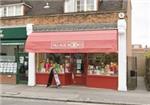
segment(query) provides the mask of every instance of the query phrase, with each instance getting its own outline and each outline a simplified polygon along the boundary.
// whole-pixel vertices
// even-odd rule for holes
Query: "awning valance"
[[[26,40],[1,40],[1,45],[24,45],[25,41]]]
[[[35,33],[31,33],[28,37],[26,42],[25,49],[27,52],[44,53],[88,53],[107,52],[117,52],[117,30],[104,30],[102,31],[89,31],[71,32],[47,32]]]

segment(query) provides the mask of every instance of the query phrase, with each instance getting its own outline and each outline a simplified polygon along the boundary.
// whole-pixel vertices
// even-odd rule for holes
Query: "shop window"
[[[101,53],[103,54],[88,54],[88,74],[91,75],[101,75],[116,76],[118,73],[118,64],[117,66],[118,62],[118,57],[117,53],[113,53],[107,54]]]
[[[0,73],[7,74],[16,74],[17,70],[17,62],[15,60],[15,56],[0,56],[1,60],[0,58]]]
[[[71,63],[70,65],[71,61],[71,56],[68,54],[37,54],[37,72],[40,73],[49,73],[51,69],[55,66],[55,68],[58,74],[59,73],[63,74],[65,73],[69,73],[71,68]]]

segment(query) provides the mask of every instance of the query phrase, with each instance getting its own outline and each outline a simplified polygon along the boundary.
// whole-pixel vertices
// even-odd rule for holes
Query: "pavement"
[[[106,89],[92,88],[81,86],[64,86],[60,88],[50,87],[46,88],[46,86],[38,85],[31,87],[30,87],[26,85],[14,85],[4,84],[0,84],[1,92],[0,90],[0,95],[1,97],[16,98],[28,99],[41,100],[60,101],[61,102],[72,102],[89,103],[102,104],[121,105],[150,105],[150,92],[146,91],[145,89],[143,90],[138,89],[125,92],[115,91],[117,90]]]

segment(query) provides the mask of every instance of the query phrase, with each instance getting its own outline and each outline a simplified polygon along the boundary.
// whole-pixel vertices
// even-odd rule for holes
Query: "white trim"
[[[6,8],[6,16],[8,16],[8,5]],[[5,16],[4,15],[4,17],[5,17]]]
[[[27,36],[33,32],[33,24],[27,24],[26,27]]]
[[[84,0],[84,11],[87,11],[87,0]]]
[[[29,55],[29,58],[28,63],[29,61],[28,66],[29,69],[28,70],[28,86],[35,86],[36,82],[35,79],[36,81],[35,76],[35,53],[29,53],[28,57]]]
[[[14,12],[13,15],[14,16],[16,16],[16,6],[13,6],[14,11],[12,12]]]
[[[76,0],[73,0],[74,6],[73,4],[74,8],[73,7],[75,13],[76,11],[77,13],[77,7]]]
[[[24,6],[22,4],[21,9],[21,14],[23,17],[24,13]]]
[[[16,25],[18,26],[14,25],[16,26],[0,26],[1,29],[6,28],[18,28],[22,27],[26,28],[26,25]]]
[[[98,1],[96,0],[94,0],[94,11],[97,11],[98,7]]]
[[[16,6],[12,6],[14,7],[14,15],[12,16],[16,16]]]
[[[1,41],[1,45],[24,45],[24,43],[2,43]]]
[[[68,11],[67,1],[65,0],[64,5],[64,13],[67,13]]]
[[[28,71],[28,86],[35,86],[36,83],[35,70],[36,72],[35,67],[35,53],[29,53],[29,57],[28,62],[29,62],[28,67],[29,68]],[[27,35],[28,35],[33,32],[33,24],[28,24],[26,25]]]
[[[118,22],[118,90],[121,91],[127,91],[127,55],[126,40],[126,20],[124,19],[119,19]]]

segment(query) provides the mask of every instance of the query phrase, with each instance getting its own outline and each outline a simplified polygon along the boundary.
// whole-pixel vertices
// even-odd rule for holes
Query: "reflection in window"
[[[118,74],[118,64],[117,66],[118,62],[118,54],[116,53],[104,54],[106,53],[103,53],[99,54],[88,54],[88,74],[93,75],[93,74],[96,75],[109,75],[107,76],[116,75]]]

